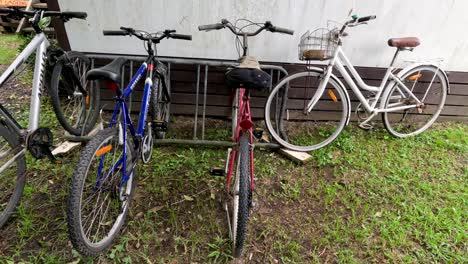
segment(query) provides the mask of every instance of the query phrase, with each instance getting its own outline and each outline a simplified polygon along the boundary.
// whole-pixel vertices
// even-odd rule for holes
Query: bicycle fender
[[[395,77],[400,78],[411,70],[417,67],[422,66],[432,66],[439,69],[442,73],[448,85],[447,88],[447,94],[450,94],[450,84],[449,80],[445,71],[437,65],[432,63],[413,63],[408,66],[404,68],[399,72],[395,75]],[[384,92],[381,98],[383,99],[380,103],[380,108],[384,108],[385,101],[388,96],[390,92],[392,87],[394,86],[396,82],[392,80],[385,87]]]

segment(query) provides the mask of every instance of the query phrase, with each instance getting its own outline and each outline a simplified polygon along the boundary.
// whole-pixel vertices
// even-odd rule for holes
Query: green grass
[[[17,50],[18,45],[17,43],[21,42],[21,38],[19,35],[9,34],[0,34],[0,64],[7,64],[11,62],[15,57],[18,53],[18,48]]]
[[[318,262],[339,262],[343,263],[366,262],[439,262],[466,263],[467,222],[468,136],[468,124],[442,123],[418,137],[406,139],[393,139],[383,129],[367,133],[351,126],[329,147],[312,153],[314,160],[304,165],[299,165],[275,153],[256,150],[257,207],[252,211],[245,256],[259,262],[303,263]],[[153,163],[140,166],[136,195],[127,226],[113,248],[98,259],[102,262],[135,263],[143,262],[160,263],[214,262],[223,263],[232,260],[224,213],[220,202],[224,179],[208,176],[209,166],[225,164],[225,150],[166,147],[154,149]],[[0,246],[0,262],[8,260],[56,263],[81,259],[68,242],[65,214],[68,188],[77,152],[64,157],[68,162],[60,166],[28,158],[29,180],[22,204],[15,216],[0,232],[4,242]],[[224,134],[214,130],[210,137]],[[83,258],[85,264],[93,259]]]

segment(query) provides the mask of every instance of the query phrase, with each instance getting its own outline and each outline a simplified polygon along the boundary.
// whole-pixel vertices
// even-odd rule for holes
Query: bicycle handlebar
[[[204,25],[201,25],[197,28],[201,31],[217,30],[228,27],[233,33],[234,34],[240,36],[254,36],[260,33],[261,31],[266,30],[275,33],[275,32],[280,33],[292,35],[294,34],[294,31],[289,29],[278,27],[273,26],[273,25],[270,21],[266,21],[263,26],[254,32],[244,32],[237,30],[232,25],[227,19],[222,19],[220,23]]]
[[[55,11],[27,11],[14,8],[0,8],[0,13],[5,13],[12,14],[16,15],[20,17],[33,17],[37,14],[41,12],[43,17],[59,17],[62,19],[69,19],[73,18],[82,19],[86,19],[87,17],[87,13],[85,12],[77,12],[67,11],[63,12]]]
[[[190,40],[192,40],[192,36],[191,35],[179,34],[171,34],[170,37],[174,39]]]
[[[108,36],[125,36],[132,35],[142,40],[147,41],[151,41],[154,43],[159,43],[162,39],[167,38],[179,39],[186,40],[192,40],[192,36],[190,35],[179,34],[175,34],[176,30],[170,30],[168,29],[162,32],[162,35],[158,36],[152,36],[152,34],[147,34],[129,27],[120,27],[120,30],[103,30],[103,35]]]
[[[272,26],[270,30],[272,32],[277,32],[285,34],[293,35],[294,34],[294,30],[292,30],[284,28]]]
[[[215,23],[217,24],[202,25],[198,26],[199,31],[205,31],[214,30],[218,30],[224,28],[224,25],[220,23]]]
[[[122,30],[103,30],[103,35],[108,36],[125,36],[130,34],[126,31]]]
[[[371,16],[362,17],[357,19],[356,23],[360,23],[369,21],[377,18],[376,17],[375,15],[371,15]]]
[[[371,20],[376,19],[376,16],[374,15],[370,15],[372,16],[367,16],[359,18],[357,16],[350,20],[344,23],[339,33],[341,35],[343,35],[345,30],[348,26],[356,26],[364,23]]]

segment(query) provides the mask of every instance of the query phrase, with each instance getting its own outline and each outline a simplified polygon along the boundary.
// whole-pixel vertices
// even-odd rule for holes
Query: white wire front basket
[[[311,32],[309,30],[302,35],[298,46],[299,52],[298,56],[300,60],[326,60],[331,58],[338,45],[339,41],[339,33],[337,28],[329,29],[321,28],[315,30]]]

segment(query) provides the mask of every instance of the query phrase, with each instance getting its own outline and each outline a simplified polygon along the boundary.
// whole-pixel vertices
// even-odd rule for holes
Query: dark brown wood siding
[[[171,64],[171,91],[172,97],[171,114],[178,115],[193,115],[197,104],[196,99],[197,65]],[[224,73],[227,67],[209,67],[207,81],[206,116],[222,118],[230,116],[231,110],[231,90],[227,88]],[[447,97],[446,104],[439,120],[468,120],[468,72],[447,72],[451,86],[451,92]],[[358,67],[357,70],[366,83],[370,85],[379,85],[385,73],[386,69],[382,68]],[[252,95],[251,106],[253,114],[255,118],[263,118],[263,111],[268,92],[253,91]],[[202,112],[203,102],[204,77],[205,69],[201,64],[200,69],[198,107],[200,116]],[[142,87],[140,84],[133,93],[133,98],[132,111],[138,111],[141,99]],[[113,92],[106,90],[102,90],[102,99],[106,109],[111,109],[113,106]],[[290,74],[301,71],[305,69],[304,65],[296,64],[268,63],[278,65],[284,67]],[[335,119],[338,113],[324,108],[323,117],[325,120]],[[359,102],[349,87],[347,87],[351,100],[353,112]],[[124,76],[124,83],[128,82],[129,73],[130,67],[127,65]],[[102,65],[109,61],[103,60],[96,60],[95,66]],[[134,62],[133,71],[135,73],[140,63]],[[279,79],[276,72],[273,77],[274,83]],[[356,120],[354,112],[351,120]],[[293,99],[301,100],[302,99],[298,94],[298,97]],[[342,78],[337,74],[340,79]]]

